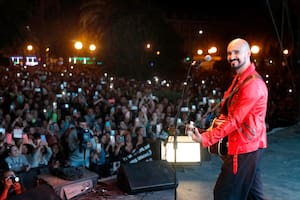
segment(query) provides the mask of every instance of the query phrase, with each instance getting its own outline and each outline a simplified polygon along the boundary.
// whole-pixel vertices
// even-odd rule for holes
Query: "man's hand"
[[[93,146],[91,142],[87,142],[87,148],[92,148]]]
[[[5,180],[5,189],[9,189],[13,184],[12,179],[9,177],[8,176]]]
[[[201,143],[202,141],[202,136],[199,131],[198,128],[195,128],[193,133],[192,138],[195,142]]]
[[[23,167],[25,172],[28,172],[30,169],[30,165],[26,165]]]

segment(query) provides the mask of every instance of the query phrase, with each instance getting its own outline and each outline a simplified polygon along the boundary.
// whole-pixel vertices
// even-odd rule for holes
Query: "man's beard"
[[[240,60],[241,59],[233,59],[229,61],[230,64],[233,70],[237,71],[238,70],[245,64],[245,62],[241,63]],[[234,65],[233,61],[237,61],[238,63],[238,65]]]

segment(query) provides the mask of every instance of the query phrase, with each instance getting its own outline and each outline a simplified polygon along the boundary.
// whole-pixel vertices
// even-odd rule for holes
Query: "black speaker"
[[[169,189],[177,187],[177,180],[175,174],[175,170],[171,167],[167,161],[163,160],[154,160],[152,161],[135,163],[133,164],[122,164],[118,171],[117,178],[119,187],[125,192],[132,194],[149,191],[156,191],[165,189]]]

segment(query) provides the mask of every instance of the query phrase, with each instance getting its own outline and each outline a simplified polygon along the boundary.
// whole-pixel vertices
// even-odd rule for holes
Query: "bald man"
[[[221,105],[221,114],[218,118],[223,120],[221,124],[200,134],[198,129],[194,129],[193,140],[202,144],[203,147],[207,147],[216,143],[221,139],[228,136],[227,155],[222,157],[223,161],[222,167],[214,188],[214,200],[257,200],[264,199],[260,169],[260,162],[262,157],[263,151],[267,146],[267,141],[265,119],[267,107],[268,91],[265,83],[256,70],[250,58],[251,54],[250,48],[248,42],[243,39],[238,38],[233,40],[228,44],[227,51],[227,59],[231,67],[236,73],[231,85],[225,93]]]

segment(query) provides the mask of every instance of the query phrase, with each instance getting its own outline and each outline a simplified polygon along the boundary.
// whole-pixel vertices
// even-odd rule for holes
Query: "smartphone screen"
[[[55,123],[57,123],[58,117],[57,113],[53,113],[52,116],[52,121]]]
[[[13,137],[16,138],[22,138],[22,136],[23,130],[19,128],[15,128],[14,130],[13,128]]]
[[[27,134],[23,134],[23,144],[28,144],[29,142],[28,135]]]
[[[2,128],[1,126],[0,130],[0,134],[5,134],[6,133],[5,128]]]
[[[101,150],[101,143],[97,143],[96,148],[97,152],[100,152]]]
[[[115,137],[116,136],[112,135],[110,137],[110,144],[115,145]]]
[[[119,139],[122,144],[125,140],[124,137],[124,136],[118,136],[121,138]]]
[[[12,144],[13,143],[12,140],[12,135],[13,134],[9,133],[7,134],[6,135],[6,140],[7,144]]]
[[[192,105],[192,110],[195,111],[196,109],[196,105]]]
[[[46,143],[47,142],[46,137],[45,135],[41,135],[41,141],[42,143]]]
[[[187,107],[181,107],[181,112],[188,112],[189,110],[189,108]]]

